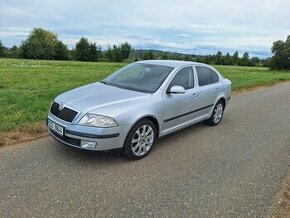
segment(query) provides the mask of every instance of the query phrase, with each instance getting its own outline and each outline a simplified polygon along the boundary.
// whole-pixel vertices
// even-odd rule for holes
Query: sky
[[[20,44],[29,34],[33,27],[40,27],[57,33],[62,41],[72,48],[79,39],[83,36],[96,43],[106,50],[108,44],[119,44],[127,41],[136,49],[154,49],[200,55],[214,54],[218,51],[234,53],[237,49],[241,54],[247,50],[251,57],[256,56],[263,58],[271,56],[271,47],[273,42],[279,40],[285,40],[290,33],[290,0],[198,0],[107,0],[103,1],[99,0],[90,1],[86,0],[0,0],[0,39],[6,47]]]

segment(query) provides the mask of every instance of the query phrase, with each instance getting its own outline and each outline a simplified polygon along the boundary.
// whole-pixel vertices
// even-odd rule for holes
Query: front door
[[[186,123],[191,121],[197,117],[194,111],[198,109],[198,97],[199,99],[198,93],[195,92],[194,81],[194,77],[192,65],[181,69],[176,73],[167,89],[168,90],[175,85],[180,86],[184,88],[186,92],[181,94],[181,93],[177,94],[164,92],[163,99],[164,105],[163,126],[162,130],[165,132],[172,130],[181,126]]]

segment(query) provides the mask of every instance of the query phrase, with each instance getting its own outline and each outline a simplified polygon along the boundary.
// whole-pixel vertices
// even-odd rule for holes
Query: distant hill
[[[196,58],[201,58],[205,56],[189,54],[185,54],[177,52],[173,52],[157,50],[150,50],[136,49],[135,51],[134,49],[132,54],[134,58],[143,59],[146,53],[148,54],[148,53],[152,52],[154,56],[155,59],[159,57],[160,58],[165,55],[166,56],[168,56],[167,60],[168,59],[178,59],[182,60],[186,59],[186,57],[190,60],[195,57]]]

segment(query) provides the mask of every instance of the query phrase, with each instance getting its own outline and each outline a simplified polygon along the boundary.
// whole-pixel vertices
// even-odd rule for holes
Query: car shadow
[[[83,163],[92,164],[117,164],[115,163],[124,164],[129,162],[133,162],[124,157],[121,153],[121,150],[99,151],[94,151],[84,150],[72,147],[62,144],[58,142],[53,143],[54,153],[54,157],[60,160],[68,160],[66,161],[77,160]],[[149,156],[142,160],[146,160],[153,153],[160,156],[163,149],[167,149],[177,144],[184,138],[188,137],[189,135],[196,134],[201,131],[204,131],[205,128],[211,128],[204,122],[199,123],[180,130],[169,135],[162,137],[157,140],[156,145]]]
[[[68,146],[58,142],[56,142],[54,148],[55,148],[56,158],[62,158],[66,160],[76,160],[80,161],[84,163],[91,163],[98,162],[96,163],[105,162],[114,162],[114,163],[118,162],[122,163],[123,162],[127,162],[127,160],[121,155],[120,151],[116,150],[106,151],[93,151],[80,149],[73,147]]]

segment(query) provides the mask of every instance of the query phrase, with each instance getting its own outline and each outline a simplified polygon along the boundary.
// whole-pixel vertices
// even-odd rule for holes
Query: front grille
[[[50,130],[50,133],[56,138],[71,145],[77,146],[80,147],[81,145],[81,140],[68,137],[64,135],[65,136],[62,136],[56,133],[52,130]]]
[[[67,122],[72,122],[77,114],[78,112],[75,111],[69,108],[65,107],[61,110],[59,110],[59,104],[55,102],[53,102],[51,107],[50,112],[55,116]]]

